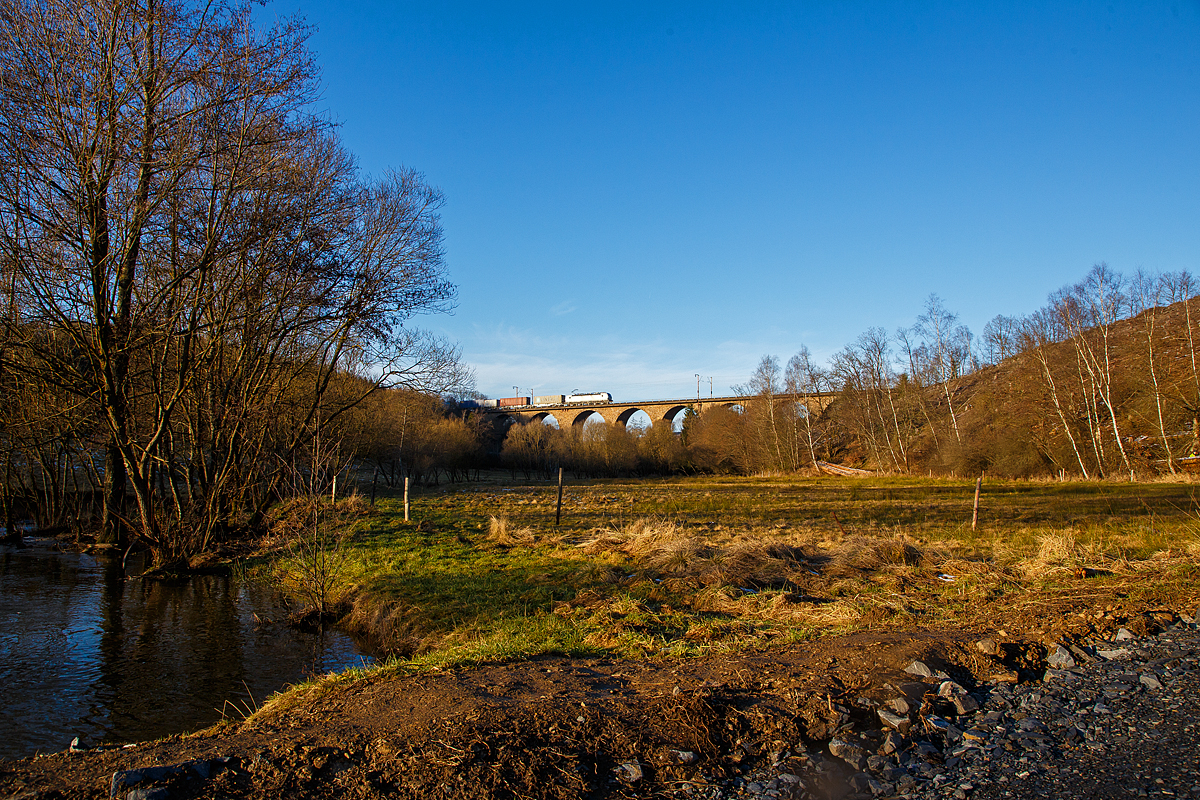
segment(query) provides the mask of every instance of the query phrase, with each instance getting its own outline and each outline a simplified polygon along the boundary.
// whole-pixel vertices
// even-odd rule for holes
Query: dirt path
[[[1029,598],[1015,610],[980,609],[980,617],[954,629],[865,632],[747,654],[652,662],[544,657],[524,662],[421,674],[380,676],[317,690],[240,722],[228,722],[199,733],[116,749],[56,754],[0,764],[0,794],[18,798],[102,798],[398,797],[427,798],[723,797],[734,796],[755,776],[775,776],[774,796],[839,797],[854,793],[848,782],[854,771],[827,755],[829,739],[851,729],[882,745],[878,708],[915,679],[904,670],[918,660],[975,692],[1009,681],[1037,679],[1044,670],[1048,642],[1076,643],[1083,648],[1123,626],[1145,634],[1193,613],[1200,596],[1155,597],[1151,591],[1133,605],[1116,593],[1094,590]],[[986,636],[997,644],[995,656],[983,653],[976,643]]]

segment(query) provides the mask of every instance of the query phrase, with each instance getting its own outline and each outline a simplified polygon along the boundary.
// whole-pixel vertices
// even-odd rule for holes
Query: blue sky
[[[822,362],[869,327],[911,326],[932,291],[977,334],[994,314],[1025,314],[1101,260],[1120,271],[1200,269],[1200,3],[847,3],[431,3],[280,0],[258,12],[265,18],[299,13],[317,28],[310,42],[324,73],[323,109],[342,124],[343,139],[367,173],[412,166],[445,192],[446,261],[460,296],[454,316],[424,318],[421,324],[457,340],[489,396],[605,389],[622,400],[694,396],[698,372],[719,394],[746,380],[763,353],[786,359],[805,343]]]

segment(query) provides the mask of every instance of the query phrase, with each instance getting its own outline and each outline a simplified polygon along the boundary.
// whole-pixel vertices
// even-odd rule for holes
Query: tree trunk
[[[105,466],[103,488],[103,504],[100,535],[96,538],[98,543],[115,544],[123,548],[127,545],[127,531],[123,518],[125,499],[126,473],[123,459],[115,444],[110,443],[105,449]]]

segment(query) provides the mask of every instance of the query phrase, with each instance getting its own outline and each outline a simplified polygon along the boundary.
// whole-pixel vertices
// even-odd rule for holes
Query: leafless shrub
[[[348,461],[342,457],[336,445],[329,447],[319,436],[314,439],[303,463],[294,462],[282,465],[288,480],[289,498],[279,505],[272,531],[284,539],[288,556],[276,564],[276,579],[284,589],[308,601],[319,625],[333,616],[333,607],[344,601],[350,591],[343,578],[347,561],[346,540],[351,520],[361,514],[365,504],[353,494],[339,503],[326,493],[326,481],[336,481],[335,476],[344,471]]]

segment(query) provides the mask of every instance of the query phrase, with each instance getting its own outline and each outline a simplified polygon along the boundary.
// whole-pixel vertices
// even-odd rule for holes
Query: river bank
[[[282,624],[290,610],[270,587],[213,570],[170,581],[140,579],[141,557],[76,551],[72,541],[65,550],[54,540],[30,538],[22,548],[0,547],[0,684],[5,687],[4,714],[0,716],[0,756],[9,758],[60,750],[76,736],[88,742],[140,740],[203,727],[241,709],[254,707],[270,695],[312,675],[372,662],[372,658],[344,633],[301,631]]]
[[[1119,589],[1102,585],[1028,596],[1023,607],[985,609],[959,627],[863,632],[740,654],[646,661],[545,656],[523,662],[415,672],[395,667],[311,683],[274,701],[245,720],[227,721],[199,733],[103,751],[67,752],[0,764],[0,788],[13,798],[100,798],[142,790],[138,797],[535,797],[539,798],[612,797],[1000,797],[1029,785],[1065,798],[1118,796],[1105,789],[1132,760],[1138,739],[1110,721],[1123,718],[1122,703],[1148,703],[1158,710],[1159,748],[1194,728],[1187,688],[1195,683],[1200,640],[1193,626],[1198,592],[1149,594],[1133,602]],[[1185,771],[1145,775],[1148,794],[1190,780]],[[1073,734],[1061,721],[1089,708]],[[1078,766],[1110,763],[1107,774]]]
[[[1049,658],[1061,644],[1082,661],[1106,649],[1122,627],[1139,638],[1191,622],[1200,599],[1200,519],[1189,482],[1146,484],[1004,482],[985,488],[979,527],[971,526],[973,482],[914,479],[700,479],[604,482],[568,488],[561,525],[555,525],[555,488],[498,482],[419,495],[406,522],[392,497],[362,510],[337,538],[345,626],[358,627],[403,657],[378,668],[312,679],[215,728],[118,750],[61,754],[3,765],[5,786],[49,796],[91,797],[120,771],[171,766],[159,782],[180,796],[530,796],[733,796],[767,786],[779,796],[793,776],[813,797],[850,791],[855,772],[830,749],[848,724],[865,764],[887,744],[880,711],[912,677],[904,667],[921,660],[984,703],[1013,681],[1041,682]],[[953,719],[954,690],[940,700],[913,699],[908,724]],[[279,542],[262,541],[260,552],[276,554],[247,567],[260,580],[291,568]]]

